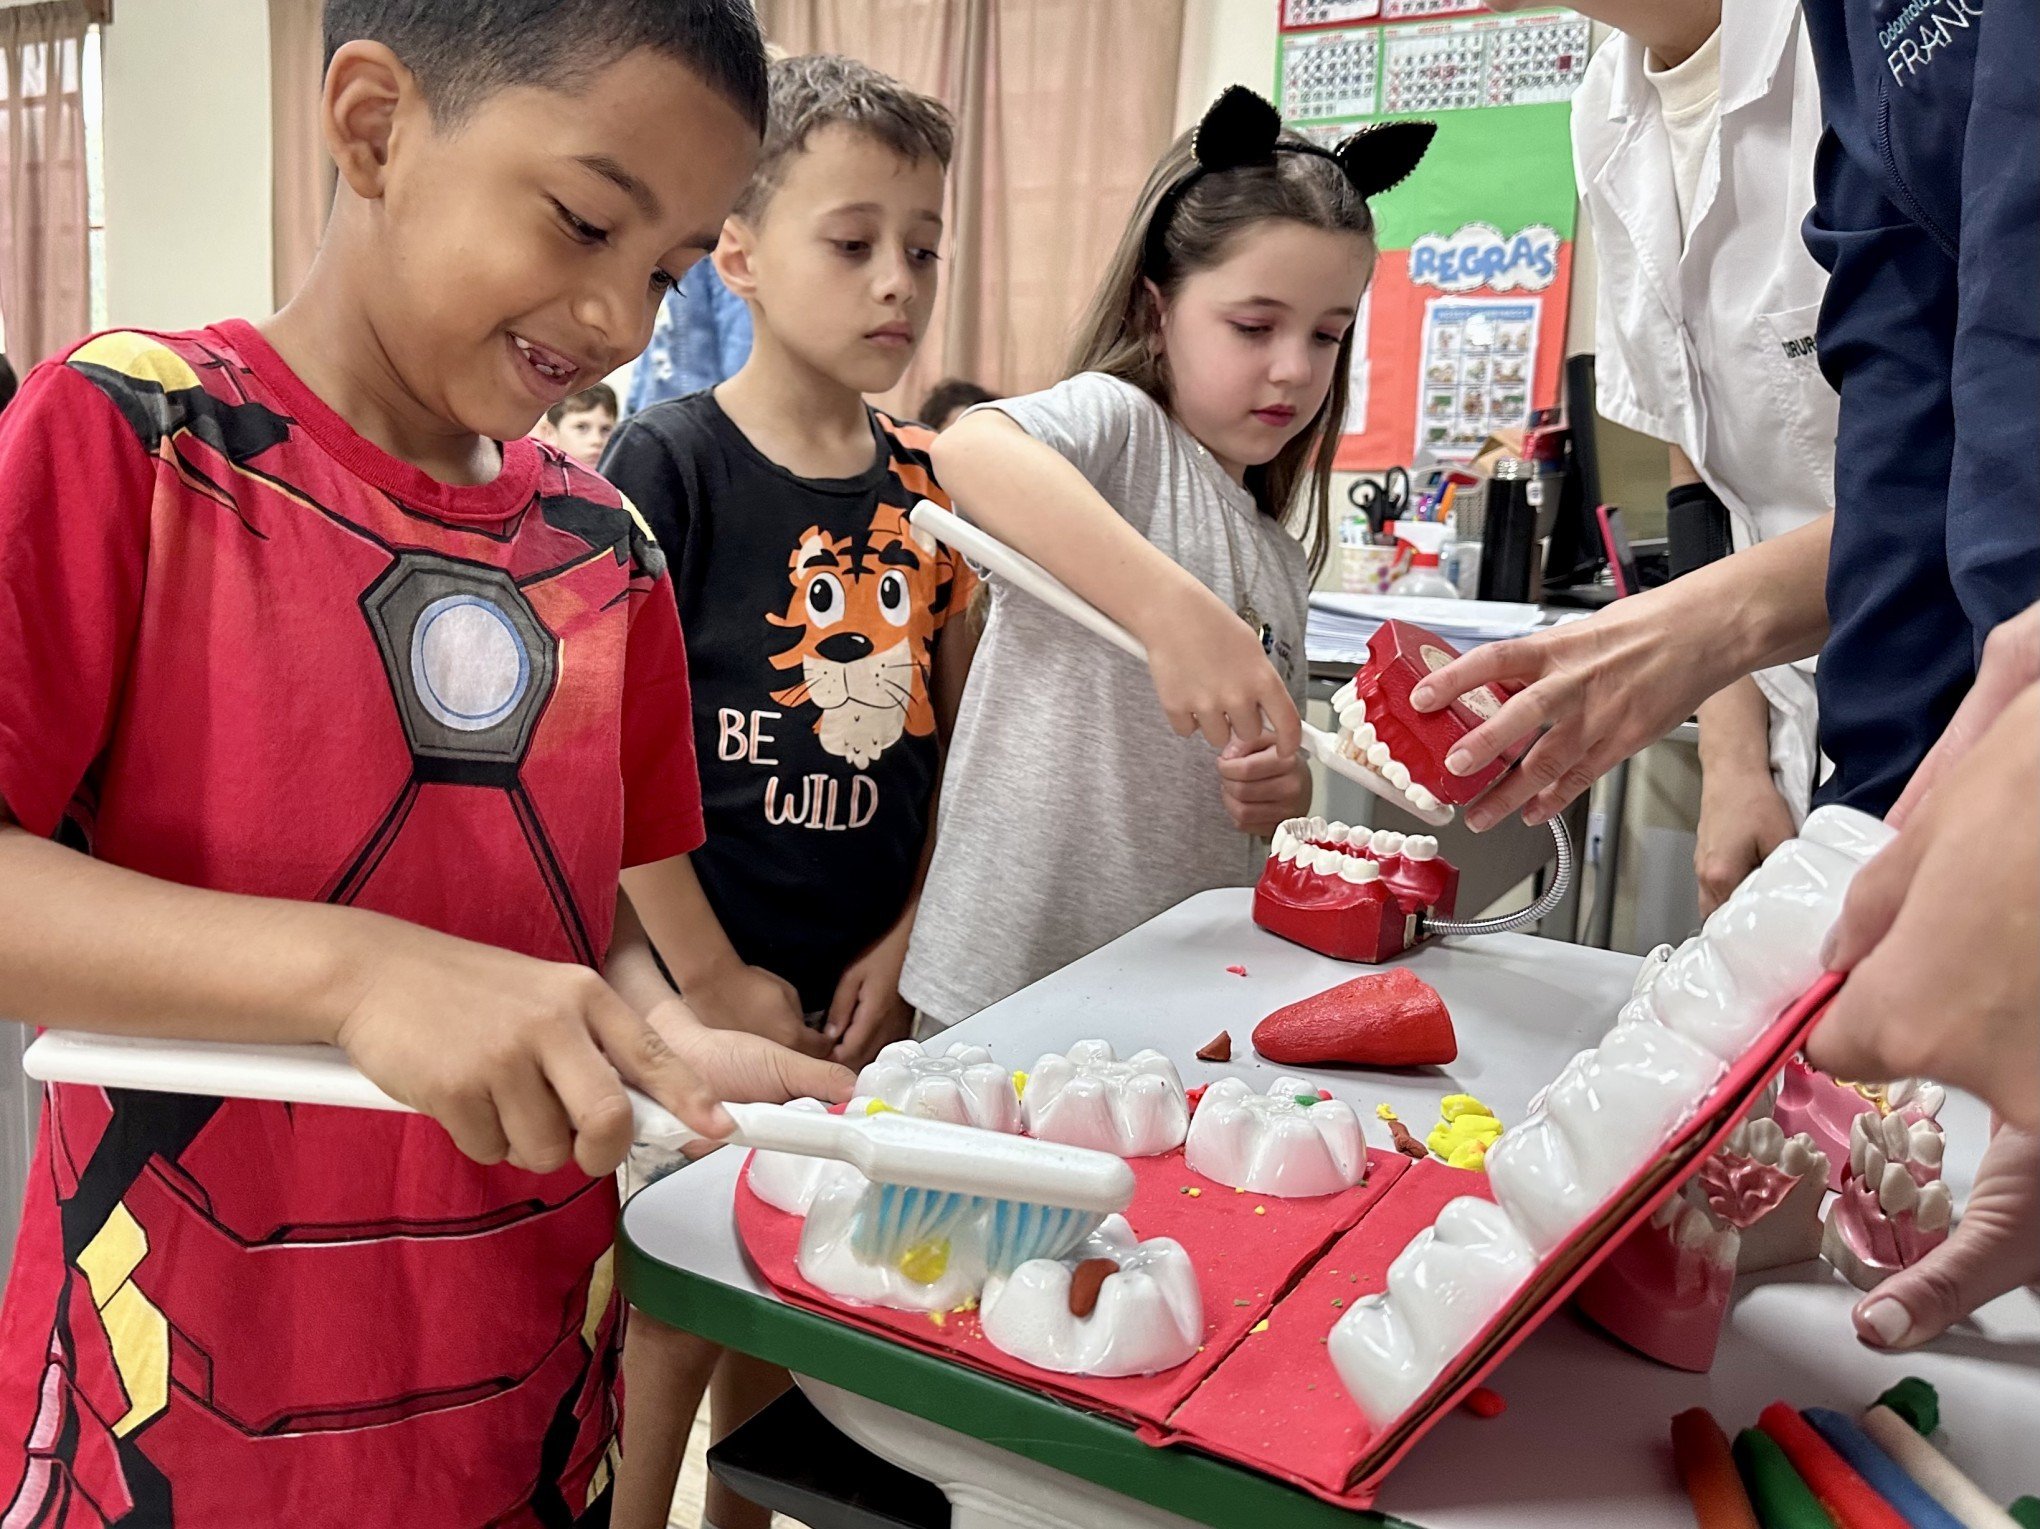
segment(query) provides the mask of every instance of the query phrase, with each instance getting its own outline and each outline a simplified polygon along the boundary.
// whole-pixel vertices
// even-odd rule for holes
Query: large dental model
[[[911,1039],[888,1044],[858,1075],[852,1110],[866,1108],[872,1099],[913,1116],[1010,1133],[1021,1130],[1021,1113],[1012,1073],[994,1061],[988,1048],[957,1043],[938,1053]]]
[[[828,1163],[810,1199],[800,1239],[797,1266],[802,1276],[819,1289],[847,1303],[940,1313],[963,1308],[976,1300],[987,1276],[986,1229],[983,1216],[967,1217],[944,1234],[916,1241],[898,1258],[886,1261],[870,1257],[860,1246],[859,1225],[872,1211],[871,1198],[883,1191],[850,1166]],[[754,1163],[753,1189],[758,1189]]]
[[[1737,1268],[1741,1232],[1711,1209],[1696,1182],[1684,1186],[1654,1212],[1650,1220],[1621,1243],[1578,1290],[1577,1302],[1582,1311],[1615,1337],[1662,1363],[1694,1372],[1709,1370],[1728,1310]]]
[[[1205,1328],[1198,1281],[1188,1253],[1172,1238],[1138,1241],[1124,1217],[1110,1216],[1094,1235],[1063,1259],[1030,1261],[1006,1277],[992,1276],[985,1282],[980,1315],[984,1337],[1003,1353],[1044,1370],[1104,1377],[1150,1374],[1182,1364],[1196,1352]]]
[[[1902,1112],[1883,1116],[1874,1111],[1854,1117],[1846,1170],[1838,1194],[1828,1214],[1820,1250],[1829,1263],[1860,1289],[1869,1290],[1898,1270],[1913,1263],[1946,1239],[1952,1217],[1952,1195],[1942,1180],[1943,1134],[1932,1117],[1909,1118]]]
[[[1321,1097],[1315,1086],[1294,1077],[1278,1077],[1265,1094],[1257,1094],[1239,1077],[1224,1077],[1207,1086],[1188,1130],[1185,1161],[1190,1170],[1224,1185],[1288,1199],[1332,1194],[1362,1182],[1367,1172],[1366,1148],[1358,1117],[1349,1104]]]
[[[1169,1151],[1183,1144],[1190,1120],[1185,1089],[1174,1063],[1157,1050],[1144,1050],[1121,1062],[1110,1044],[1101,1039],[1075,1043],[1066,1053],[1046,1053],[1026,1075],[1020,1098],[1023,1125],[1029,1136],[1111,1152],[1123,1157],[1142,1157]]]
[[[1537,1265],[1572,1238],[1661,1156],[1665,1146],[1761,1035],[1822,975],[1818,951],[1853,875],[1891,835],[1881,824],[1848,809],[1824,808],[1809,816],[1798,837],[1780,846],[1707,923],[1640,986],[1600,1045],[1569,1061],[1520,1123],[1506,1130],[1485,1155],[1485,1169],[1501,1218],[1446,1207],[1438,1222],[1454,1217],[1454,1261],[1417,1260],[1425,1277],[1392,1278],[1380,1299],[1349,1312],[1332,1331],[1331,1350],[1340,1375],[1365,1416],[1380,1428],[1390,1424],[1456,1360],[1467,1341],[1504,1308]],[[1463,1266],[1481,1272],[1456,1284],[1449,1271]],[[1534,1257],[1526,1264],[1517,1254],[1526,1245]]]
[[[1281,1065],[1309,1065],[1336,1062],[1386,1067],[1448,1064],[1457,1058],[1457,1043],[1448,1012],[1436,989],[1405,967],[1357,978],[1272,1012],[1253,1031],[1254,1048],[1263,1058]]]

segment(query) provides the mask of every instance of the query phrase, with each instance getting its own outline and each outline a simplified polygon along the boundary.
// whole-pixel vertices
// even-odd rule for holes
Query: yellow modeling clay
[[[946,1239],[937,1239],[917,1244],[907,1250],[899,1259],[898,1268],[905,1277],[919,1284],[932,1285],[941,1279],[947,1268],[950,1255],[950,1242]]]

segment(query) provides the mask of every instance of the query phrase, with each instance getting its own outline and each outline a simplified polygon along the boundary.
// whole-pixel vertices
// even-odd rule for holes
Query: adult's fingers
[[[1538,637],[1510,639],[1484,644],[1426,676],[1412,689],[1412,701],[1419,711],[1438,711],[1455,698],[1480,685],[1506,680],[1517,683],[1529,683],[1549,672],[1550,657]]]
[[[1467,826],[1475,832],[1484,831],[1536,798],[1556,782],[1576,759],[1582,746],[1579,727],[1568,722],[1542,736],[1510,772],[1505,773],[1466,813]]]
[[[1885,846],[1855,877],[1845,896],[1842,911],[1824,941],[1821,957],[1825,968],[1832,971],[1852,971],[1886,935],[1904,903],[1931,835],[1916,832],[1902,835]]]
[[[1573,717],[1578,686],[1564,676],[1552,675],[1507,698],[1493,716],[1458,741],[1445,760],[1446,769],[1457,776],[1474,773],[1538,730],[1554,728]]]
[[[2040,678],[2040,603],[1996,626],[1986,639],[1976,679],[1938,740],[1916,771],[1886,818],[1894,826],[1903,826],[1938,783],[1969,751],[2020,693]]]

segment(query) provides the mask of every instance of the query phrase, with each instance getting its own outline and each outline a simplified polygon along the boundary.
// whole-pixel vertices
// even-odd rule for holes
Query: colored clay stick
[[[1758,1424],[1777,1444],[1841,1529],[1909,1529],[1903,1517],[1843,1459],[1795,1409],[1776,1401],[1762,1410]]]
[[[1962,1529],[1960,1522],[1905,1473],[1895,1460],[1850,1417],[1828,1408],[1808,1408],[1803,1415],[1828,1443],[1901,1514],[1911,1529]]]
[[[1861,1418],[1862,1427],[1909,1475],[1967,1529],[2016,1529],[2016,1521],[1887,1406],[1877,1405],[1868,1409]]]
[[[1739,1475],[1728,1440],[1712,1414],[1702,1407],[1676,1414],[1671,1421],[1671,1437],[1677,1472],[1690,1500],[1699,1529],[1759,1529],[1759,1523]]]
[[[2009,1507],[2008,1514],[2024,1529],[2040,1529],[2040,1497],[2028,1495],[2015,1500]]]
[[[1837,1529],[1834,1521],[1773,1439],[1764,1432],[1753,1428],[1740,1431],[1733,1446],[1734,1457],[1763,1529]]]
[[[1891,1410],[1923,1437],[1930,1438],[1940,1427],[1938,1393],[1931,1383],[1918,1376],[1908,1376],[1886,1390],[1874,1404]]]

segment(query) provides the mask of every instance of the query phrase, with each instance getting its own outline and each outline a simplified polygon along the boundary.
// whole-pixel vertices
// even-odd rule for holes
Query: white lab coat
[[[1571,109],[1576,171],[1597,257],[1596,331],[1598,404],[1603,415],[1653,438],[1679,445],[1729,510],[1737,548],[1796,528],[1832,509],[1837,399],[1819,371],[1812,341],[1826,276],[1807,252],[1799,229],[1813,201],[1812,165],[1822,126],[1816,73],[1796,0],[1722,0],[1719,117],[1694,196],[1690,234],[1683,243],[1670,146],[1641,45],[1621,33],[1607,40],[1590,63]],[[1818,763],[1813,664],[1761,671],[1755,678],[1771,704],[1771,771],[1796,817],[1805,814]]]

